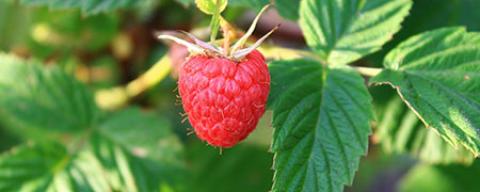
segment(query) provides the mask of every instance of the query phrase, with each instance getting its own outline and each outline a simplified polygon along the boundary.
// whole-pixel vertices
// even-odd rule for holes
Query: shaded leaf
[[[294,0],[296,1],[288,0],[275,0],[275,4],[276,8],[281,16],[288,19],[292,20],[296,20],[299,18],[299,14],[300,2],[303,0]]]
[[[374,84],[387,83],[393,86],[407,104],[423,122],[427,127],[435,129],[442,137],[456,148],[461,143],[477,157],[480,151],[480,109],[480,66],[480,33],[467,33],[464,28],[442,28],[415,36],[402,43],[388,54],[384,61],[385,69],[378,75],[370,80]]]
[[[433,163],[441,163],[445,164],[454,162],[469,164],[473,162],[474,158],[472,154],[462,146],[457,149],[454,148],[441,138],[434,130],[426,128],[411,110],[410,111],[400,98],[393,98],[388,104],[383,116],[379,121],[376,133],[376,137],[380,142],[383,149],[389,153],[408,153],[426,162]]]
[[[41,48],[45,47],[51,49],[50,54],[46,54],[47,56],[55,53],[59,51],[68,52],[64,54],[72,55],[73,49],[96,51],[106,47],[107,45],[111,43],[115,36],[118,35],[120,26],[120,16],[113,14],[102,14],[85,17],[78,11],[52,11],[45,9],[33,9],[36,11],[31,11],[31,15],[29,18],[36,25],[32,25],[30,29],[32,32],[31,39],[29,45],[34,53],[39,52],[46,52]],[[31,44],[39,44],[40,48],[33,49],[37,47]],[[60,13],[62,17],[58,17]]]
[[[72,154],[65,148],[59,144],[28,145],[13,149],[11,152],[0,156],[0,190],[3,191],[153,191],[159,188],[160,179],[152,176],[152,175],[141,161],[129,155],[125,151],[106,141],[95,137],[85,147],[76,153]]]
[[[268,0],[232,0],[229,2],[229,6],[238,7],[246,7],[250,8],[255,9],[258,11],[262,9],[265,6],[271,2]]]
[[[53,132],[57,133],[74,132],[85,130],[92,127],[97,117],[98,112],[92,96],[85,86],[58,68],[54,67],[48,69],[44,68],[38,63],[34,61],[25,61],[9,55],[0,54],[0,122],[6,124],[13,130],[27,130],[24,134],[35,134],[32,132]]]
[[[20,2],[26,5],[43,6],[47,6],[52,9],[69,9],[73,8],[80,9],[85,13],[89,15],[94,14],[98,14],[98,13],[110,11],[121,8],[126,8],[133,5],[137,1],[133,0],[21,0]]]
[[[183,188],[179,183],[185,175],[183,167],[182,149],[176,137],[170,132],[166,123],[136,109],[128,109],[114,115],[97,129],[88,130],[78,141],[69,143],[69,148],[54,143],[29,145],[18,148],[0,157],[0,191],[157,191],[162,188],[175,189]]]
[[[189,191],[201,192],[224,191],[233,192],[256,191],[266,191],[270,190],[273,173],[271,169],[272,161],[272,154],[268,152],[268,148],[262,148],[246,144],[240,144],[232,148],[223,150],[221,155],[219,149],[210,147],[200,142],[192,142],[187,147],[188,153],[189,169],[192,173],[192,187]]]
[[[351,184],[361,156],[366,154],[368,145],[368,137],[371,131],[369,123],[372,118],[371,98],[364,84],[363,78],[349,67],[343,67],[327,69],[322,68],[321,64],[314,61],[303,60],[271,62],[270,67],[272,78],[271,102],[269,105],[274,112],[273,117],[274,134],[272,150],[275,154],[274,167],[275,171],[273,191],[342,191],[345,184]]]
[[[399,192],[424,192],[428,191],[443,192],[454,192],[459,191],[472,192],[478,190],[478,177],[480,177],[480,163],[478,160],[470,166],[458,165],[453,164],[451,165],[435,165],[437,166],[422,164],[418,165],[411,170],[401,183]]]
[[[194,0],[174,0],[176,1],[184,6],[188,6],[194,2]]]
[[[334,65],[341,65],[348,64],[364,56],[379,50],[381,46],[391,39],[393,35],[400,29],[400,24],[408,13],[412,3],[410,0],[307,0],[301,1],[300,12],[300,19],[299,21],[308,45],[315,51],[328,63]]]
[[[129,108],[115,113],[100,125],[98,131],[102,136],[107,138],[118,145],[130,151],[133,155],[153,160],[177,164],[181,162],[177,161],[182,158],[181,156],[182,147],[179,140],[177,138],[171,131],[170,123],[165,119],[152,113],[141,112],[139,108]]]

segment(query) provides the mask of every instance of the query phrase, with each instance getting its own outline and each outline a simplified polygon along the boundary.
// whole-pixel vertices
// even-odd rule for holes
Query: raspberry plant
[[[367,180],[365,174],[381,173],[387,163],[387,169],[409,170],[396,189],[402,191],[478,191],[476,179],[479,175],[480,131],[480,45],[479,0],[438,0],[434,6],[427,0],[274,0],[190,0],[164,1],[105,0],[101,1],[6,0],[0,3],[0,128],[0,191],[286,191],[344,191],[347,185],[351,191],[372,191],[361,184]],[[250,28],[244,32],[232,22],[243,10],[263,13],[269,3],[274,5],[268,10],[299,26],[306,45],[297,49],[285,48],[266,39],[272,32],[256,40],[250,37],[256,28]],[[176,76],[168,77],[175,70],[179,72],[179,93],[185,111],[198,137],[213,146],[232,147],[221,154],[214,148],[186,135],[188,125],[182,124],[180,115],[171,113],[183,107],[175,105]],[[196,28],[209,29],[207,33],[193,30],[183,38],[157,28],[156,18],[179,23],[183,16]],[[189,56],[186,50],[171,44],[169,54],[154,37],[173,40],[189,49],[193,54]],[[139,64],[153,64],[143,73],[130,75]],[[266,24],[257,18],[252,23],[259,28]],[[168,29],[185,29],[183,24]],[[264,110],[268,111],[257,125]],[[230,100],[220,101],[226,94]],[[275,28],[276,22],[267,31]]]

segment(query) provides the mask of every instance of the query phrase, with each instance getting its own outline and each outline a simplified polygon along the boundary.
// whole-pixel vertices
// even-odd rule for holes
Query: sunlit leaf
[[[377,52],[369,57],[369,59],[373,65],[380,67],[385,56],[389,51],[403,41],[412,36],[426,31],[449,26],[464,26],[469,30],[476,31],[480,30],[480,11],[476,11],[480,0],[435,0],[435,6],[431,6],[431,1],[425,0],[416,0],[413,5],[408,16],[402,24],[401,30],[395,35],[393,40],[389,42],[383,47],[381,51]]]
[[[407,15],[412,3],[410,0],[302,0],[300,8],[300,18],[299,22],[308,45],[322,57],[328,64],[337,65],[341,65],[348,64],[364,56],[379,50],[383,44],[390,40],[395,33],[400,29],[400,25],[406,15]]]
[[[370,81],[375,84],[387,83],[392,85],[398,92],[405,102],[410,107],[429,129],[434,129],[448,142],[457,148],[461,143],[477,157],[480,151],[480,104],[480,33],[467,33],[464,28],[442,28],[415,36],[402,43],[388,54],[384,62],[385,69]]]
[[[195,0],[195,2],[198,8],[203,12],[207,14],[212,15],[220,13],[225,9],[228,3],[228,0]]]
[[[272,78],[272,86],[270,107],[274,113],[273,119],[274,133],[272,150],[275,154],[274,163],[275,174],[274,179],[273,191],[343,191],[344,185],[351,185],[361,157],[366,154],[368,145],[368,137],[371,131],[369,123],[372,118],[371,98],[365,86],[363,78],[349,67],[325,68],[318,62],[306,60],[271,62],[270,67]]]

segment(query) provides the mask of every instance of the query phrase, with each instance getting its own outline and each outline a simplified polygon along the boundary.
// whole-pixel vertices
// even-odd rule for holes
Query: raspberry
[[[202,55],[195,55],[189,58],[180,70],[178,86],[184,109],[188,115],[189,120],[199,138],[214,146],[223,147],[231,147],[248,136],[255,128],[260,117],[263,115],[270,88],[270,76],[263,55],[259,52],[255,50],[246,55],[241,61],[235,61],[222,57]]]
[[[222,22],[222,27],[224,34],[223,47],[219,47],[213,43],[207,43],[186,32],[181,32],[184,36],[188,37],[190,41],[174,36],[171,32],[157,33],[157,38],[171,40],[187,48],[191,55],[180,68],[178,86],[184,109],[197,136],[212,145],[225,148],[233,146],[247,137],[255,128],[259,119],[263,115],[270,88],[270,77],[264,56],[255,49],[271,34],[279,27],[277,26],[249,47],[245,47],[246,42],[253,32],[260,16],[269,6],[265,6],[259,13],[246,33],[234,44],[230,47],[230,31],[231,27],[226,21]]]

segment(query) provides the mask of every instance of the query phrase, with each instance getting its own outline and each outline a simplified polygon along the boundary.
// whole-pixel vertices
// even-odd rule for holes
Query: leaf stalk
[[[383,69],[379,68],[363,67],[355,66],[357,67],[354,67],[359,73],[363,75],[368,77],[372,77],[378,75],[382,70]]]

